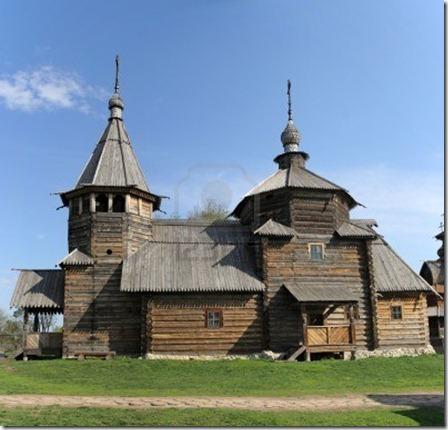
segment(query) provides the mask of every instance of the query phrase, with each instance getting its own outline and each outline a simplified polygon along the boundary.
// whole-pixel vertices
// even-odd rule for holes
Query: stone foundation
[[[266,350],[259,353],[235,355],[180,355],[158,354],[146,353],[146,359],[155,360],[165,359],[176,360],[204,360],[202,361],[211,360],[232,360],[241,359],[245,360],[254,359],[264,359],[273,361],[278,359],[282,354]]]
[[[413,356],[426,355],[431,354],[435,354],[435,351],[431,344],[426,346],[418,348],[405,348],[383,349],[377,349],[372,351],[364,350],[360,350],[355,352],[355,359],[362,359],[372,357],[390,357]]]

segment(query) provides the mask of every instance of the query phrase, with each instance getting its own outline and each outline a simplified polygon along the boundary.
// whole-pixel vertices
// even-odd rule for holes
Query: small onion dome
[[[287,125],[281,135],[281,141],[286,150],[291,151],[297,151],[300,140],[300,134],[298,130],[295,126],[292,120],[289,119]]]
[[[123,101],[118,93],[114,93],[110,99],[109,100],[109,109],[111,109],[115,107],[117,107],[121,109],[124,109],[124,105]]]

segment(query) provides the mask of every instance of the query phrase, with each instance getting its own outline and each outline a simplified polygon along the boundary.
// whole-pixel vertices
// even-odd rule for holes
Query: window
[[[222,311],[220,310],[207,310],[206,313],[206,327],[210,329],[218,329],[222,327],[223,325],[223,320]]]
[[[96,197],[96,212],[108,212],[108,199],[107,195],[103,194],[101,194]]]
[[[395,306],[391,306],[391,317],[392,319],[401,320],[402,318],[402,306],[401,306],[393,305]]]
[[[124,197],[120,195],[116,195],[113,199],[113,212],[124,212],[125,210],[125,201]]]
[[[311,259],[316,261],[323,260],[324,258],[324,245],[322,244],[309,244],[309,251]]]

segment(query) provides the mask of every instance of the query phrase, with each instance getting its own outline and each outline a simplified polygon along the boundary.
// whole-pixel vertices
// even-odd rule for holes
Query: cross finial
[[[292,120],[292,113],[291,96],[291,91],[290,93],[291,87],[291,82],[288,78],[287,85],[288,105],[288,120]]]
[[[119,93],[119,57],[120,56],[116,55],[115,62],[115,84],[114,91],[115,93]]]

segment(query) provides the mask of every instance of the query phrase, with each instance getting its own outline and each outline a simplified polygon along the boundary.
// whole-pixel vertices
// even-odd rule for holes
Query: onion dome
[[[293,123],[292,119],[289,119],[287,124],[281,135],[281,141],[284,147],[285,152],[297,152],[299,147],[300,139],[300,134],[298,130]]]

